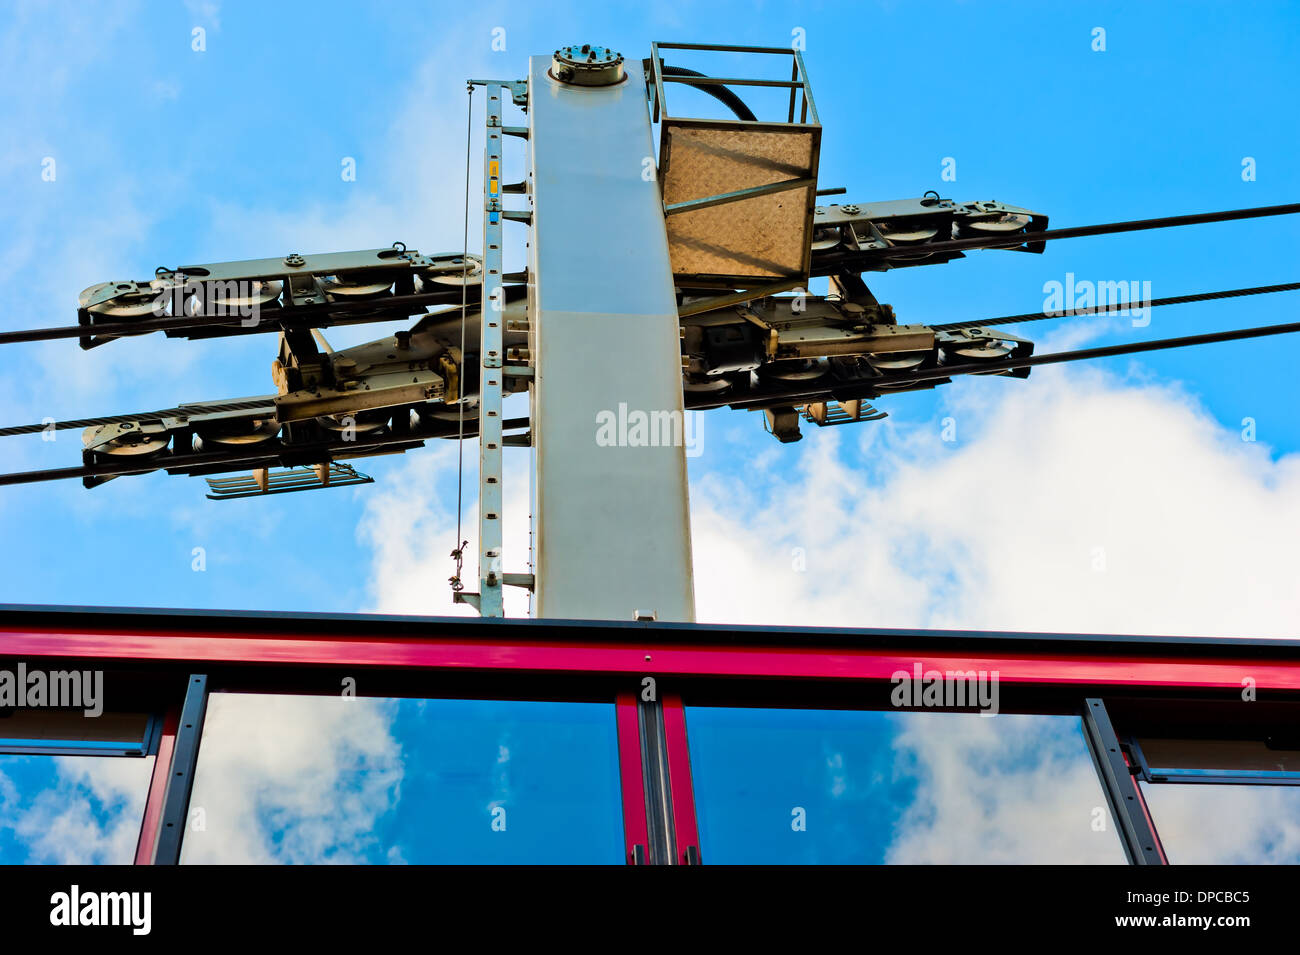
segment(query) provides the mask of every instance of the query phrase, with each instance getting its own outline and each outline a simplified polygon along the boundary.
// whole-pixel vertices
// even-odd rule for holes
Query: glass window
[[[1223,783],[1252,781],[1295,784],[1300,781],[1300,753],[1289,740],[1286,748],[1279,747],[1273,739],[1201,739],[1145,737],[1137,741],[1137,751],[1152,782],[1187,780],[1216,780]]]
[[[0,754],[0,864],[130,864],[133,860],[155,757],[61,756]]]
[[[1171,864],[1300,864],[1300,787],[1289,785],[1238,785],[1195,783],[1144,784],[1140,785],[1155,827]]]
[[[6,713],[0,713],[0,753],[82,754],[99,755],[143,756],[149,747],[149,736],[155,724],[149,714],[107,712],[88,717],[83,711],[56,709],[17,709]]]
[[[1081,719],[1075,716],[997,715],[925,712],[719,708],[687,706],[687,726],[703,863],[1125,863],[1124,854],[1083,737]]]
[[[624,853],[614,704],[593,703],[353,698],[214,693],[209,702],[182,854],[185,863],[622,863]]]

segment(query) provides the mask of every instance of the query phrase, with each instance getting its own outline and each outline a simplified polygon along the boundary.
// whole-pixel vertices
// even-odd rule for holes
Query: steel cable
[[[931,326],[936,331],[946,331],[997,326],[1056,318],[1065,318],[1104,314],[1131,309],[1135,307],[1155,307],[1300,290],[1300,282],[1198,293],[1154,299],[1146,303],[1139,302],[1113,303],[1103,306],[1094,306],[1081,309],[1066,309],[1059,313],[1039,312],[1005,316],[979,321],[967,321],[948,323]]]
[[[275,407],[272,397],[239,401],[190,405],[157,411],[61,421],[49,421],[41,423],[0,428],[0,437],[27,434],[41,433],[46,431],[93,427],[102,425],[143,421],[159,421],[165,418],[189,418],[204,414],[264,409],[274,413]]]

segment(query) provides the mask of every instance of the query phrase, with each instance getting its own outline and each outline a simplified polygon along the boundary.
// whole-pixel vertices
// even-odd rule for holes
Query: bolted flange
[[[621,82],[625,76],[623,55],[600,46],[585,44],[563,47],[555,51],[551,73],[554,78],[562,82],[579,86],[608,86]]]

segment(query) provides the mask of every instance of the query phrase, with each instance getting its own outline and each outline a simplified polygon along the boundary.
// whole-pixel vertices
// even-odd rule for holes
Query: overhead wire
[[[207,414],[264,409],[275,414],[274,398],[267,397],[234,401],[188,405],[155,411],[59,421],[51,419],[38,423],[18,426],[0,427],[0,437],[91,427],[113,424],[158,421],[168,418],[189,418]]]
[[[1103,305],[1004,316],[988,319],[947,323],[930,326],[934,331],[953,331],[971,328],[981,328],[1058,318],[1080,317],[1126,311],[1135,308],[1155,307],[1300,290],[1300,282],[1241,288],[1166,297],[1143,302],[1137,301],[1108,303]]]
[[[1300,202],[1278,205],[1108,223],[1031,232],[1019,232],[987,235],[920,243],[899,244],[861,249],[828,250],[814,255],[811,274],[815,276],[829,275],[842,269],[858,269],[875,261],[902,258],[921,260],[935,254],[981,249],[1013,249],[1052,240],[1111,234],[1295,214],[1300,213]]]

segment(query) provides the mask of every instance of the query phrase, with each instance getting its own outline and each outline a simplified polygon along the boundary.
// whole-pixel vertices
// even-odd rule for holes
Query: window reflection
[[[315,697],[216,693],[209,702],[181,861],[189,863],[621,863],[624,855],[614,704]]]
[[[992,717],[951,713],[686,707],[702,858],[706,863],[1124,863],[1123,851],[1086,747],[1078,716],[1000,715]]]
[[[1175,864],[1300,864],[1300,786],[1230,785],[1193,783],[1141,784],[1142,791],[1169,861]]]
[[[154,757],[120,758],[100,756],[0,755],[0,864],[130,864],[134,858]]]
[[[34,752],[44,755],[98,755],[143,756],[147,751],[154,722],[148,713],[107,712],[88,718],[82,711],[55,709],[19,709],[0,712],[0,753],[23,753]]]

